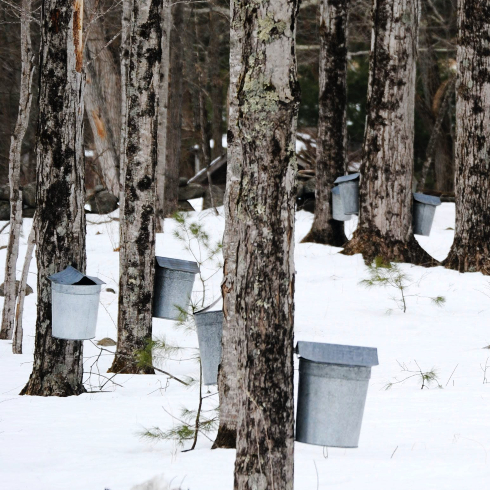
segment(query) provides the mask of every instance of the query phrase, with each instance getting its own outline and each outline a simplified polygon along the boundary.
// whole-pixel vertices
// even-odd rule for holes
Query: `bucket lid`
[[[180,271],[192,273],[196,274],[200,271],[198,264],[195,262],[169,258],[156,256],[156,261],[159,267],[162,268]]]
[[[337,184],[346,182],[358,179],[360,177],[360,173],[356,173],[352,174],[346,175],[340,177],[336,179],[334,183]]]
[[[91,285],[86,282],[92,282],[92,285],[98,285],[105,284],[105,282],[96,277],[84,275],[72,266],[68,266],[63,270],[48,277],[48,279],[55,283],[59,284],[68,285],[76,285],[84,280],[85,285]]]
[[[427,195],[420,193],[414,193],[413,196],[415,201],[425,204],[431,205],[433,206],[437,206],[441,205],[441,200],[439,197],[435,196]]]
[[[327,364],[335,364],[353,366],[358,366],[371,367],[379,364],[378,360],[377,349],[375,348],[343,345],[300,341],[297,344],[296,351],[299,356],[311,361]]]

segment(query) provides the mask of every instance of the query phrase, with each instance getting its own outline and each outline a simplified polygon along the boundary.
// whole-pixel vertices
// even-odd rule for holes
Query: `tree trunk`
[[[463,272],[481,272],[490,276],[490,172],[487,140],[490,136],[490,56],[486,42],[490,34],[490,8],[486,0],[458,0],[458,20],[459,40],[457,60],[459,77],[457,89],[456,116],[457,125],[456,142],[456,177],[455,181],[456,201],[456,221],[454,242],[445,263],[445,267]]]
[[[223,153],[222,139],[223,95],[223,81],[221,77],[219,60],[221,59],[220,54],[221,43],[219,25],[220,27],[220,15],[216,13],[211,9],[209,14],[210,34],[210,38],[208,52],[208,65],[210,84],[210,94],[212,109],[212,136],[214,143],[212,150],[212,159],[220,157]]]
[[[344,231],[344,222],[333,220],[331,189],[336,178],[344,174],[346,169],[346,111],[347,57],[347,27],[349,0],[322,0],[320,8],[320,80],[319,113],[316,166],[315,213],[312,228],[302,242],[311,242],[337,246],[343,246],[347,241]]]
[[[121,126],[120,94],[121,90],[120,75],[117,71],[116,65],[111,52],[107,47],[106,38],[101,19],[97,19],[92,22],[88,31],[88,37],[85,49],[87,78],[86,82],[85,107],[92,131],[98,159],[105,186],[114,196],[119,196],[119,145]],[[85,0],[85,7],[86,11],[96,15],[98,0]]]
[[[51,284],[47,277],[71,265],[84,273],[86,265],[85,242],[86,229],[84,203],[83,108],[83,45],[82,38],[83,2],[77,0],[72,3],[59,0],[44,0],[42,5],[41,24],[41,36],[39,118],[37,158],[37,208],[38,218],[36,230],[38,280],[37,287],[37,319],[33,371],[21,394],[44,396],[61,396],[78,395],[85,391],[82,380],[83,372],[83,342],[62,340],[52,337],[51,312]]]
[[[342,253],[349,255],[361,253],[368,264],[378,255],[387,261],[408,262],[427,266],[436,262],[419,246],[413,234],[412,223],[412,186],[413,164],[415,78],[418,30],[420,6],[418,0],[375,0],[373,8],[373,27],[366,124],[361,171],[360,196],[360,212],[358,228]]]
[[[167,155],[167,139],[168,135],[167,131],[168,117],[169,85],[169,59],[170,53],[169,46],[169,42],[171,34],[171,8],[167,0],[163,2],[162,15],[162,58],[160,68],[159,95],[158,134],[158,148],[156,176],[156,211],[157,215],[156,224],[156,232],[163,233],[163,221],[165,217],[165,179]]]
[[[297,81],[295,49],[295,29],[299,4],[298,0],[255,1],[252,9],[247,2],[233,2],[231,23],[241,56],[238,76],[233,97],[238,101],[238,112],[229,132],[229,141],[239,146],[241,151],[231,153],[233,159],[241,156],[241,163],[232,161],[232,165],[241,165],[240,192],[234,201],[229,203],[238,219],[235,290],[235,312],[237,324],[238,379],[240,396],[235,471],[235,490],[293,489],[294,415],[293,386],[294,264],[294,224],[296,164],[295,153],[296,119],[299,102],[299,87]]]
[[[118,329],[118,340],[115,358],[110,371],[124,373],[145,373],[154,371],[138,366],[134,355],[146,346],[152,335],[152,307],[155,258],[155,217],[156,193],[155,176],[157,161],[158,133],[158,101],[161,59],[162,55],[162,2],[157,0],[125,0],[130,2],[130,30],[127,47],[129,59],[126,84],[126,121],[123,139],[125,143],[124,156],[125,165],[122,171],[123,193],[120,229],[120,275]]]
[[[238,30],[230,29],[230,83],[228,93],[228,106],[227,177],[224,203],[225,221],[225,229],[223,237],[223,252],[224,262],[222,288],[224,319],[222,337],[222,353],[218,379],[219,403],[219,426],[217,436],[212,448],[236,448],[237,422],[238,418],[239,398],[237,372],[238,367],[237,352],[237,337],[236,298],[235,284],[237,269],[237,255],[239,242],[238,227],[238,211],[236,207],[239,194],[243,160],[241,141],[233,135],[238,129],[239,102],[237,95],[238,81],[241,71],[241,47]],[[230,6],[230,16],[233,17],[234,8],[233,1]]]
[[[16,125],[11,138],[9,161],[10,207],[10,229],[6,260],[4,286],[5,297],[0,334],[0,339],[12,339],[15,323],[16,279],[16,267],[18,255],[20,234],[22,223],[22,201],[20,187],[21,149],[23,140],[28,126],[32,95],[32,81],[34,70],[34,63],[30,30],[31,0],[22,0],[21,9],[21,53],[22,69],[21,73],[19,107]]]
[[[423,192],[426,182],[427,175],[432,163],[437,156],[434,153],[436,147],[436,143],[440,140],[442,125],[446,115],[453,93],[456,79],[456,75],[453,75],[447,82],[445,88],[444,96],[439,107],[435,123],[432,129],[432,133],[427,148],[426,155],[426,159],[424,162],[421,174],[421,178],[417,186],[418,192]],[[438,149],[438,154],[444,151],[439,142]],[[448,156],[443,153],[442,157],[446,158]]]
[[[22,354],[23,338],[23,311],[27,285],[27,281],[35,243],[36,212],[32,222],[32,227],[27,240],[27,249],[20,282],[15,317],[15,328],[13,336],[12,350],[14,354]]]
[[[177,209],[178,205],[178,195],[180,162],[182,138],[183,76],[183,69],[184,47],[182,36],[184,29],[184,3],[176,3],[171,7],[172,11],[172,26],[170,32],[170,56],[169,79],[169,94],[167,116],[167,139],[166,164],[164,180],[164,216],[169,217],[173,215]]]

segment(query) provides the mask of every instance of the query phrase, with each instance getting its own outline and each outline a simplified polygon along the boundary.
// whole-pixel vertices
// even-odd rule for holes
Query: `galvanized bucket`
[[[217,384],[218,376],[218,369],[221,361],[223,320],[223,311],[208,311],[211,306],[194,314],[196,324],[202,368],[203,380],[204,385],[213,385]]]
[[[343,205],[343,210],[346,215],[359,214],[359,182],[360,174],[358,173],[348,175],[342,176],[336,179],[334,183],[338,185]]]
[[[106,283],[95,277],[87,276],[69,265],[66,269],[48,277],[52,284],[52,337],[69,340],[87,340],[95,337],[99,302],[101,289],[101,285]]]
[[[332,191],[332,211],[333,219],[339,221],[347,221],[351,219],[351,215],[344,214],[343,202],[340,193],[340,188],[337,186],[332,188],[331,193]]]
[[[413,213],[413,230],[414,234],[425,236],[429,236],[435,214],[436,207],[440,205],[441,201],[439,197],[427,195],[420,193],[413,193],[414,200]]]
[[[195,279],[195,275],[200,271],[197,263],[193,262],[175,259],[171,259],[157,256],[154,285],[153,316],[159,318],[173,320],[178,320],[182,318],[182,313],[188,311]]]
[[[296,424],[296,441],[314,445],[347,448],[357,448],[358,444],[367,392],[372,366],[378,365],[377,349],[361,347],[309,342],[297,342],[297,352],[300,357],[298,398]]]

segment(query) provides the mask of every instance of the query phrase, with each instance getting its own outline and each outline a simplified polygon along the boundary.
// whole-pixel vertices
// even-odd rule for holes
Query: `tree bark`
[[[420,6],[418,0],[375,0],[373,7],[373,26],[366,124],[361,168],[359,225],[354,235],[342,253],[349,255],[361,253],[367,264],[379,255],[386,261],[408,262],[421,265],[430,265],[436,263],[419,245],[413,234],[412,223],[412,193],[415,77]]]
[[[231,23],[241,56],[234,97],[238,102],[238,112],[229,132],[229,140],[241,148],[238,153],[231,152],[233,160],[241,153],[241,163],[233,161],[232,165],[240,166],[240,189],[235,201],[229,203],[237,219],[237,240],[235,291],[235,312],[237,324],[237,336],[239,403],[235,473],[235,490],[293,489],[294,416],[293,385],[294,266],[294,224],[296,164],[295,155],[296,120],[299,102],[299,87],[297,81],[295,49],[295,29],[299,4],[298,0],[279,0],[272,2],[263,0],[252,3],[239,1],[233,2]]]
[[[184,29],[184,3],[176,3],[171,7],[172,11],[172,24],[170,38],[169,94],[167,116],[167,145],[164,182],[164,216],[169,217],[173,215],[177,209],[178,205],[178,199],[179,177],[182,136],[183,81],[183,69],[184,47],[182,36]]]
[[[152,308],[155,256],[155,220],[156,192],[155,177],[157,162],[158,132],[158,103],[160,72],[162,53],[162,2],[158,0],[125,0],[130,2],[130,30],[128,40],[128,58],[126,88],[126,121],[123,139],[125,144],[124,155],[125,166],[122,170],[123,193],[120,229],[120,276],[117,350],[110,372],[129,373],[153,373],[152,369],[138,366],[135,354],[146,346],[152,335]]]
[[[456,204],[456,221],[454,242],[444,265],[448,268],[464,272],[481,272],[490,276],[490,171],[488,157],[488,144],[490,132],[490,56],[487,44],[490,34],[490,6],[486,0],[458,0],[458,20],[459,40],[457,57],[459,78],[457,86],[456,119],[457,123],[456,144],[456,175],[455,182]]]
[[[226,188],[224,201],[225,227],[223,238],[223,254],[224,262],[222,288],[224,319],[222,337],[222,353],[218,377],[219,405],[219,426],[217,436],[212,448],[236,448],[236,444],[239,398],[237,372],[238,367],[237,352],[237,337],[236,298],[235,284],[237,267],[237,254],[239,242],[238,229],[238,215],[236,205],[239,195],[243,162],[241,142],[235,135],[238,128],[239,101],[237,95],[238,81],[241,71],[241,47],[238,30],[230,29],[230,83],[228,93],[228,122],[227,145],[227,171]],[[233,17],[234,8],[233,1],[230,5],[230,17]]]
[[[313,224],[311,230],[301,242],[312,242],[341,247],[347,240],[344,231],[344,222],[333,220],[331,190],[337,177],[346,173],[346,140],[347,134],[346,127],[347,45],[347,29],[349,0],[322,0],[320,7],[320,70],[319,113],[316,166],[315,212]]]
[[[427,147],[426,156],[423,166],[420,180],[418,183],[417,188],[418,192],[422,192],[424,190],[428,172],[433,162],[435,157],[434,153],[436,144],[440,138],[441,134],[442,125],[446,115],[454,89],[456,79],[456,75],[453,75],[447,82],[445,88],[444,96],[439,108],[436,119],[429,142]]]
[[[47,277],[71,265],[84,273],[86,265],[85,241],[86,229],[84,206],[83,103],[84,78],[82,69],[83,59],[82,27],[83,17],[83,2],[78,0],[72,3],[59,0],[44,0],[42,4],[41,35],[39,117],[37,159],[37,207],[38,219],[36,230],[38,280],[37,287],[37,319],[33,371],[21,394],[43,396],[61,396],[78,395],[85,391],[82,380],[83,372],[83,342],[62,340],[52,337],[51,312],[51,284]]]
[[[105,186],[114,196],[119,196],[119,148],[121,124],[120,94],[121,90],[120,75],[117,71],[116,65],[111,52],[107,47],[106,38],[101,19],[95,19],[90,26],[85,50],[87,78],[86,82],[85,107],[92,131],[98,159]],[[96,15],[98,0],[85,0],[85,11]]]
[[[212,8],[209,13],[210,37],[208,52],[208,65],[210,85],[210,94],[212,109],[212,136],[214,143],[212,150],[212,160],[223,155],[222,136],[223,118],[223,81],[221,77],[219,60],[221,59],[220,55],[221,39],[219,27],[220,25],[220,14],[215,13]]]
[[[156,230],[159,234],[163,232],[163,221],[165,217],[165,180],[167,156],[167,139],[168,135],[167,131],[168,117],[169,87],[169,60],[170,52],[169,48],[170,44],[169,42],[171,34],[171,8],[167,0],[163,2],[162,15],[162,58],[160,66],[159,99],[158,134],[158,148],[156,176],[156,210],[157,214],[156,225]]]
[[[16,277],[16,267],[19,249],[19,242],[22,223],[22,201],[20,187],[21,153],[22,143],[27,129],[32,99],[32,82],[34,71],[34,59],[32,51],[31,35],[30,30],[31,0],[22,0],[21,9],[21,59],[22,65],[18,116],[15,128],[11,138],[9,158],[10,211],[10,226],[9,241],[7,249],[4,285],[4,292],[5,296],[0,333],[0,339],[11,339],[15,325]]]
[[[33,254],[35,243],[36,214],[35,213],[32,223],[32,227],[27,240],[27,249],[20,282],[15,317],[15,328],[13,336],[12,350],[14,354],[22,354],[23,340],[23,311],[27,285],[29,270]]]

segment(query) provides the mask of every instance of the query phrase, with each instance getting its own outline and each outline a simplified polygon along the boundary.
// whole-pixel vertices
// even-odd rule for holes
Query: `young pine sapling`
[[[412,280],[410,276],[405,273],[398,264],[394,263],[386,262],[380,257],[376,257],[373,263],[367,266],[369,278],[362,280],[359,284],[367,288],[380,287],[384,288],[389,287],[398,291],[399,297],[395,296],[391,297],[399,309],[405,313],[407,309],[407,301],[408,297],[426,298],[430,299],[433,304],[440,307],[444,305],[446,300],[443,296],[429,297],[423,296],[419,294],[409,294],[409,289],[415,284]],[[391,313],[391,308],[387,313]]]

